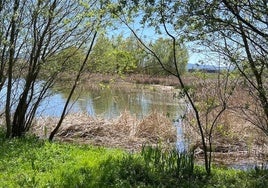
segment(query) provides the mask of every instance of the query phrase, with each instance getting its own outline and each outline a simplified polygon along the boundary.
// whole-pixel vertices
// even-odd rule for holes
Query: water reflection
[[[138,118],[142,118],[147,115],[153,111],[161,112],[174,119],[179,117],[182,107],[179,99],[173,97],[175,90],[171,92],[158,91],[133,85],[133,87],[128,89],[121,89],[109,87],[93,89],[89,89],[79,90],[74,97],[72,108],[70,111],[73,112],[85,112],[92,116],[101,116],[107,119],[113,118],[118,116],[126,110],[132,114],[137,116]],[[45,116],[52,116],[56,117],[59,116],[63,108],[67,95],[64,91],[55,91],[55,93],[44,101],[40,107],[39,114]]]
[[[177,133],[177,137],[176,148],[179,153],[182,153],[187,152],[188,148],[188,144],[187,146],[185,139],[184,141],[184,135],[182,125],[183,122],[181,118],[177,119],[174,123],[174,124],[176,127]]]
[[[165,91],[160,89],[155,90],[152,86],[146,86],[132,84],[134,85],[128,85],[126,88],[122,87],[94,87],[90,88],[81,86],[76,92],[71,103],[69,110],[71,112],[82,112],[87,113],[92,116],[101,116],[107,119],[113,118],[119,116],[124,111],[128,111],[132,114],[137,116],[137,118],[142,118],[153,111],[161,112],[173,119],[177,119],[179,116],[182,108],[179,99],[173,97],[176,90]],[[60,116],[68,96],[69,90],[66,86],[60,86],[48,91],[48,95],[42,102],[37,111],[37,116],[43,116],[58,117]],[[22,87],[24,86],[23,79],[15,80],[14,79],[12,103],[16,103],[22,91]],[[6,84],[0,92],[0,111],[4,109],[6,90]],[[36,83],[35,90],[37,96],[42,85],[44,83],[41,81]]]
[[[81,90],[77,92],[74,98],[78,98],[77,102],[73,105],[72,112],[85,112],[92,116],[101,116],[107,119],[114,118],[120,115],[121,112],[127,111],[136,116],[137,118],[142,119],[150,113],[154,111],[158,112],[163,113],[170,118],[174,120],[174,125],[177,129],[177,148],[179,152],[184,152],[187,150],[187,146],[183,138],[183,134],[181,116],[184,110],[182,110],[184,105],[178,98],[174,98],[176,90],[168,91],[158,90],[145,88],[138,85],[133,85],[129,88],[122,88],[120,89],[111,87],[107,87],[99,89],[87,89]],[[67,98],[67,94],[58,91],[56,95],[51,96],[49,100],[46,100],[47,104],[46,110],[43,111],[43,114],[50,116],[59,116],[64,104],[65,100],[64,98]]]
[[[257,169],[268,170],[268,163],[263,162],[261,163],[249,163],[233,164],[227,164],[224,166],[228,166],[226,167],[236,169],[240,170],[244,170],[244,171],[248,170]]]

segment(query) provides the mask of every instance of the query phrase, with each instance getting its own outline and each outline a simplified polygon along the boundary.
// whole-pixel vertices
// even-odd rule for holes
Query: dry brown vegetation
[[[212,140],[213,144],[212,149],[213,159],[217,162],[232,163],[236,161],[259,161],[268,161],[268,143],[267,136],[261,131],[246,121],[236,116],[236,114],[227,110],[219,121],[218,125],[216,126],[212,135]],[[196,153],[202,154],[202,146],[200,141],[201,137],[200,136],[196,126],[190,125],[189,123],[185,123],[183,127],[186,140],[190,143],[190,147],[195,149]]]
[[[107,120],[100,118],[93,118],[83,113],[75,114],[71,114],[66,117],[61,128],[55,138],[62,141],[67,141],[91,144],[101,146],[114,147],[121,148],[133,151],[140,150],[143,144],[157,144],[161,142],[164,145],[174,144],[176,140],[176,132],[175,127],[171,121],[166,117],[163,114],[154,112],[143,119],[139,120],[134,116],[130,115],[128,112],[124,112],[116,119]],[[53,127],[57,123],[57,118],[39,118],[31,131],[41,138],[46,138]]]
[[[55,139],[63,141],[92,144],[100,146],[117,147],[133,151],[139,150],[143,144],[156,144],[160,142],[163,144],[174,145],[176,141],[176,130],[172,121],[163,114],[155,112],[140,120],[126,111],[117,118],[108,120],[98,117],[94,118],[83,113],[71,114],[66,117],[60,130]],[[233,162],[239,160],[268,161],[268,137],[259,129],[246,120],[245,113],[240,109],[249,103],[251,109],[256,108],[256,104],[253,98],[239,85],[232,91],[232,95],[228,100],[228,108],[218,120],[212,134],[213,147],[212,148],[214,161],[228,163],[228,159]],[[108,83],[113,87],[120,87],[119,89],[132,87],[131,83],[145,83],[165,85],[179,85],[175,77],[161,77],[152,79],[150,76],[144,76],[134,75],[121,77],[119,76],[115,77],[111,75],[101,75],[95,74],[93,75],[84,75],[83,82],[89,83],[90,87],[94,86],[99,87],[98,83]],[[198,102],[200,108],[208,107],[204,99],[216,98],[216,103],[220,102],[216,90],[212,90],[217,86],[217,78],[215,77],[204,81],[198,77],[192,76],[187,76],[185,81],[197,94],[194,99]],[[197,153],[202,154],[202,146],[200,142],[201,138],[195,122],[194,117],[190,115],[183,125],[185,137],[191,148],[195,148]],[[57,118],[38,118],[35,125],[32,130],[36,134],[42,138],[47,138],[49,134],[57,122]],[[211,121],[218,110],[215,108],[206,115],[205,111],[201,112],[203,122],[207,120]],[[210,128],[208,123],[208,129]]]
[[[258,126],[263,118],[258,108],[259,104],[257,102],[243,86],[239,79],[234,86],[236,87],[231,87],[226,90],[219,89],[217,86],[219,83],[217,79],[208,79],[205,81],[196,81],[192,82],[194,87],[195,92],[193,96],[199,110],[202,123],[207,141],[209,138],[209,133],[212,123],[217,115],[222,109],[222,105],[226,102],[226,109],[215,122],[211,137],[212,143],[212,153],[214,161],[218,162],[231,163],[238,161],[268,161],[268,137]],[[184,125],[185,135],[189,142],[191,148],[195,149],[200,155],[202,152],[201,138],[194,118],[194,114],[190,111]],[[250,120],[255,120],[256,124],[254,125]]]
[[[156,84],[170,86],[179,86],[179,82],[177,78],[173,76],[156,76],[152,75],[136,74],[120,75],[104,74],[92,73],[88,74],[86,73],[82,75],[81,82],[88,83],[88,84],[101,83],[107,83],[105,84],[111,83],[109,84],[116,82],[116,83],[120,83],[125,82],[123,83],[142,84]],[[61,73],[60,79],[62,79],[58,81],[70,81],[73,76],[69,76],[71,75],[65,73]],[[189,78],[186,79],[189,80]]]

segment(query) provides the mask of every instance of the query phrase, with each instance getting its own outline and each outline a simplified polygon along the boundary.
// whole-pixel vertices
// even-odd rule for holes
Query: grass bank
[[[205,171],[203,167],[197,166],[193,167],[193,162],[191,156],[185,155],[178,155],[173,151],[163,151],[158,148],[147,147],[143,149],[141,153],[133,154],[127,153],[121,150],[98,147],[94,147],[87,145],[82,145],[43,141],[33,137],[8,140],[4,138],[3,132],[1,132],[0,141],[0,187],[241,187],[268,187],[268,171],[258,169],[251,171],[243,171],[214,168],[210,177],[206,176]]]

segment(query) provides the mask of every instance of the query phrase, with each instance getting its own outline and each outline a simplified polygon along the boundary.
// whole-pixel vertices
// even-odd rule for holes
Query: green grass
[[[230,170],[215,168],[211,176],[207,178],[204,168],[200,166],[193,167],[191,156],[185,155],[178,155],[173,151],[164,151],[159,147],[154,148],[150,147],[144,147],[142,152],[138,154],[129,154],[121,150],[64,143],[42,141],[33,137],[29,137],[21,139],[4,139],[3,132],[0,135],[0,187],[84,187],[237,187],[241,188],[246,187],[268,187],[268,170],[257,170],[245,172],[236,170]]]
[[[34,138],[29,138],[27,139],[16,139],[1,141],[0,164],[0,187],[77,187],[83,187],[90,184],[92,181],[91,177],[97,177],[93,170],[98,168],[100,164],[109,158],[122,158],[123,152],[119,150],[112,150],[101,148],[87,146],[46,142],[44,141],[40,141]]]

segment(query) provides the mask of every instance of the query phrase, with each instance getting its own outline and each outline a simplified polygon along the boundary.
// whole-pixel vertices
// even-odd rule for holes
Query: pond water
[[[243,162],[245,163],[235,164],[225,164],[226,167],[235,169],[244,170],[244,171],[248,170],[257,169],[255,168],[262,169],[268,169],[268,164],[267,162],[263,162],[255,163]]]
[[[117,118],[122,112],[127,111],[141,119],[154,111],[160,112],[173,119],[179,118],[181,114],[183,105],[181,101],[176,97],[178,91],[171,87],[153,86],[148,86],[133,84],[121,87],[110,87],[109,85],[105,85],[90,87],[84,87],[82,86],[78,88],[74,95],[69,108],[69,113],[82,112],[94,117],[98,116],[106,119]],[[66,101],[68,95],[69,89],[62,85],[54,88],[49,91],[50,95],[45,98],[45,99],[41,104],[37,112],[37,116],[59,117],[60,116]],[[19,93],[21,93],[21,86],[25,85],[23,80],[18,80],[14,85],[14,101],[19,98]],[[4,107],[6,88],[4,87],[0,92],[0,106],[3,111]],[[40,92],[39,90],[42,81],[35,86],[36,93]]]
[[[97,116],[107,119],[115,118],[125,111],[129,112],[138,118],[141,119],[153,112],[157,112],[162,113],[174,121],[174,125],[177,129],[177,149],[181,152],[187,150],[187,145],[184,140],[183,131],[181,125],[181,117],[185,109],[185,103],[177,97],[179,92],[179,90],[172,87],[155,85],[155,86],[149,85],[151,86],[145,85],[132,84],[121,87],[110,87],[109,85],[87,89],[78,89],[77,93],[75,94],[72,107],[69,111],[74,112],[82,112],[94,117]],[[59,116],[62,110],[67,97],[67,94],[61,90],[55,90],[53,95],[52,95],[43,102],[39,111],[39,114],[43,116]]]
[[[122,86],[113,86],[101,84],[93,87],[84,86],[80,86],[75,93],[69,109],[69,113],[83,112],[93,117],[98,116],[107,119],[115,118],[125,111],[130,113],[140,119],[141,119],[153,112],[157,112],[162,113],[174,121],[174,124],[177,128],[177,133],[178,137],[177,148],[181,152],[186,150],[186,144],[183,139],[183,131],[181,127],[180,117],[183,113],[184,103],[177,96],[180,90],[177,90],[172,87],[155,85],[156,86],[149,85],[129,84]],[[54,88],[49,91],[50,95],[43,101],[37,111],[37,117],[59,117],[61,114],[68,96],[69,89],[62,85],[61,85]],[[19,80],[16,84],[17,93],[20,93],[23,80]],[[0,97],[5,95],[5,87],[0,93]],[[38,94],[38,89],[43,82],[37,84],[36,90]]]
[[[72,112],[83,112],[88,114],[93,117],[98,116],[108,119],[115,118],[119,116],[122,112],[127,111],[141,119],[149,114],[154,111],[163,113],[169,117],[173,119],[179,118],[182,112],[183,105],[181,101],[176,97],[178,91],[169,87],[167,91],[160,88],[156,88],[152,86],[134,85],[134,84],[123,89],[121,88],[106,86],[94,88],[86,89],[79,89],[74,96],[72,102],[72,108],[69,110]],[[52,95],[45,100],[42,104],[38,112],[39,115],[44,116],[52,116],[56,117],[60,115],[65,103],[68,94],[62,90],[54,90]]]
[[[183,139],[183,131],[180,125],[180,117],[183,113],[184,103],[177,97],[179,91],[172,87],[155,85],[155,86],[150,85],[128,84],[122,86],[118,85],[111,86],[109,85],[99,84],[101,85],[94,85],[90,87],[81,85],[76,91],[71,102],[69,109],[69,113],[83,112],[93,117],[98,116],[107,119],[115,118],[125,111],[130,113],[140,119],[141,119],[153,112],[157,112],[162,113],[175,122],[174,124],[177,128],[177,132],[178,138],[177,147],[179,151],[183,151],[186,149],[186,145]],[[61,114],[65,104],[70,89],[66,88],[67,86],[60,85],[54,88],[49,91],[50,95],[43,101],[37,111],[37,117],[59,117]],[[21,88],[24,84],[24,80],[19,80],[14,82],[15,90],[19,93],[21,92]],[[4,88],[0,93],[0,98],[4,99],[6,89]],[[37,94],[42,82],[41,82],[36,85],[36,92]],[[3,105],[5,100],[1,100],[2,104]],[[14,95],[16,99],[20,96]]]
[[[106,119],[117,118],[122,112],[127,111],[141,119],[154,111],[162,113],[174,121],[174,125],[177,129],[177,149],[181,152],[187,150],[187,145],[183,138],[183,131],[181,127],[181,115],[183,115],[185,108],[185,103],[180,99],[176,97],[178,95],[179,91],[171,87],[154,86],[144,85],[137,85],[133,84],[125,87],[111,87],[107,85],[99,87],[95,87],[84,89],[80,87],[75,94],[71,103],[70,113],[77,112],[82,112],[94,117],[98,116]],[[42,117],[46,116],[53,117],[59,117],[61,113],[68,95],[68,90],[62,86],[50,90],[51,94],[42,102],[39,109],[38,108],[37,116]],[[241,169],[245,170],[254,168],[257,164],[243,163],[244,164],[232,165],[226,165],[232,168]],[[0,93],[0,107],[3,109],[5,88]],[[263,167],[268,168],[268,164],[266,162]]]

